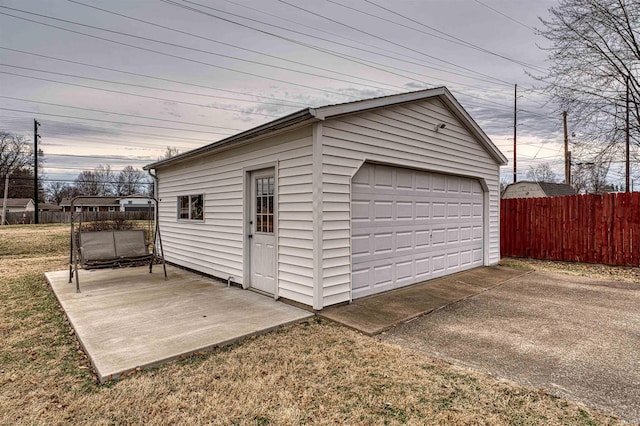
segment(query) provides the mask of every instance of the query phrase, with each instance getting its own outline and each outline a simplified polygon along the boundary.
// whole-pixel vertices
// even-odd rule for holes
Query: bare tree
[[[32,198],[34,194],[34,183],[33,166],[34,162],[33,147],[26,137],[9,133],[0,130],[0,176],[3,184],[8,183],[8,198]],[[43,150],[38,150],[39,154],[39,177],[43,176],[44,156]],[[38,185],[39,200],[44,200],[44,192],[40,179]]]
[[[158,161],[168,159],[172,157],[176,156],[180,154],[178,148],[174,147],[167,146],[163,155],[159,157],[158,156]]]
[[[99,189],[97,177],[93,170],[84,170],[80,172],[74,181],[74,186],[77,190],[79,195],[97,196],[101,194],[99,194]]]
[[[116,195],[114,189],[116,177],[112,170],[110,165],[99,165],[94,169],[94,173],[96,178],[98,189],[98,195],[103,196],[111,196]]]
[[[572,185],[577,193],[599,193],[610,192],[612,189],[612,185],[606,181],[611,162],[611,158],[598,158],[596,161],[580,163],[576,164],[572,171]]]
[[[129,165],[126,165],[115,180],[115,195],[124,196],[143,193],[145,190],[144,186],[148,183],[145,173],[140,170]]]
[[[58,204],[64,199],[70,199],[78,195],[81,195],[77,188],[67,183],[64,183],[55,181],[49,183],[45,188],[46,197],[48,201],[53,203]]]
[[[9,173],[21,168],[25,168],[33,164],[33,147],[30,145],[25,137],[8,133],[9,132],[0,131],[0,176],[4,177]]]
[[[559,0],[558,6],[549,9],[550,19],[540,19],[543,26],[539,33],[551,43],[547,49],[551,65],[548,74],[536,77],[546,84],[546,90],[562,111],[568,111],[573,127],[578,130],[584,150],[592,155],[614,151],[625,138],[625,101],[627,82],[630,94],[631,138],[636,148],[640,143],[640,3],[636,0]]]
[[[543,163],[536,166],[530,166],[528,172],[527,170],[526,179],[537,182],[549,182],[554,183],[558,181],[557,176],[548,163]]]

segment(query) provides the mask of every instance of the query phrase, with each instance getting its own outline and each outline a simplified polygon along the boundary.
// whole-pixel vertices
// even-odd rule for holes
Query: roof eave
[[[232,145],[287,128],[300,124],[308,120],[315,120],[315,110],[312,108],[306,108],[296,112],[275,120],[215,142],[204,146],[170,158],[161,160],[147,165],[142,168],[145,170],[155,169],[191,159],[212,152],[225,148]]]

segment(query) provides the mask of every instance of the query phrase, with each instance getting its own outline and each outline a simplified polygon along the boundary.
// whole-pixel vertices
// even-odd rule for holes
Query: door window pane
[[[274,212],[274,197],[275,177],[256,178],[256,196],[255,200],[256,210],[256,232],[269,233],[274,233],[274,228],[273,220]]]

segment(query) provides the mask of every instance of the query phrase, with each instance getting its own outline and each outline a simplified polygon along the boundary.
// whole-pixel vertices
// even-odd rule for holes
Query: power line
[[[223,97],[193,92],[182,91],[171,89],[162,88],[131,83],[119,82],[111,80],[101,79],[90,77],[72,74],[56,72],[49,70],[42,70],[34,68],[26,67],[10,64],[0,64],[3,66],[17,68],[37,72],[83,79],[133,87],[163,91],[198,96],[243,102],[248,102],[255,103],[259,101],[253,100],[243,99],[227,97]],[[293,104],[268,102],[260,101],[261,104],[270,105],[292,107],[298,106]],[[64,83],[68,85],[72,83]],[[229,110],[233,112],[237,110]],[[223,108],[217,108],[220,109],[226,110]]]
[[[160,51],[114,40],[99,36],[46,23],[31,19],[0,12],[0,15],[7,16],[68,32],[128,47],[182,60],[228,71],[236,73],[243,74],[258,78],[274,81],[285,84],[292,85],[345,97],[355,98],[354,96],[348,95],[338,92],[275,78],[222,66]],[[42,17],[49,19],[65,22],[97,29],[118,34],[127,35],[128,34],[115,31],[107,30],[58,18],[50,17],[32,12],[6,7],[8,6],[0,6],[0,8],[9,9]],[[162,42],[137,36],[130,35],[129,36],[171,45],[171,43]],[[288,69],[290,71],[300,73],[305,73],[305,72]],[[195,50],[199,50],[185,47],[186,49]],[[353,85],[358,83],[349,82]],[[203,51],[205,54],[210,52]]]
[[[180,141],[189,141],[211,143],[211,139],[204,139],[185,137],[173,137],[169,136],[143,132],[139,132],[128,130],[124,130],[117,128],[117,134],[130,134],[138,136],[147,136],[151,137],[155,140],[160,139],[166,139]],[[59,128],[66,129],[65,125],[81,126],[82,129],[95,129],[105,134],[104,130],[111,133],[112,129],[108,128],[71,122],[54,120],[55,119],[44,119],[43,122],[47,123],[47,127]],[[72,136],[65,135],[64,138],[69,138]],[[75,127],[69,127],[72,129]],[[229,135],[228,133],[223,135]]]
[[[281,116],[273,115],[227,108],[176,100],[156,97],[151,96],[96,87],[67,82],[44,78],[0,71],[0,73],[19,77],[51,82],[59,84],[67,85],[95,90],[138,97],[149,99],[207,108],[253,115],[276,118]],[[143,88],[146,86],[141,86],[124,83],[115,82],[87,77],[75,76],[67,74],[47,71],[41,71],[24,67],[16,67],[18,68],[29,69],[38,72],[42,72],[52,74],[59,74],[77,78],[82,78],[112,83],[113,84],[121,84]],[[1,66],[7,66],[3,64],[0,64]],[[157,89],[155,90],[165,90],[163,89]],[[155,89],[150,87],[150,89]]]
[[[94,180],[88,180],[66,179],[43,178],[39,178],[38,181],[42,183],[47,182],[77,183],[87,183],[104,184],[108,184],[115,183],[110,181]],[[9,180],[24,180],[33,181],[33,178],[27,177],[12,176]],[[143,181],[136,184],[138,185],[153,185],[153,182]],[[89,171],[91,169],[86,169]]]
[[[228,136],[230,134],[225,133],[202,131],[193,130],[151,125],[115,121],[98,119],[70,116],[57,114],[45,113],[37,111],[27,111],[23,110],[0,107],[0,110],[4,110],[9,111],[27,113],[25,114],[41,115],[75,119],[82,120],[110,123],[134,126],[146,127],[163,129],[174,130],[189,132],[222,135]]]
[[[484,74],[474,70],[437,57],[406,46],[404,45],[376,35],[372,33],[359,29],[355,27],[333,19],[288,2],[284,0],[279,0],[280,2],[318,17],[320,17],[334,23],[359,32],[396,46],[419,54],[432,59],[440,61],[444,63],[487,78],[493,79],[506,84],[511,84],[504,80]]]
[[[418,59],[412,56],[403,54],[395,50],[386,49],[381,46],[367,43],[351,38],[333,33],[320,28],[304,24],[300,22],[280,16],[255,8],[228,0],[222,0],[222,1],[272,17],[323,33],[382,51],[395,54],[403,57],[418,60]],[[296,41],[295,42],[309,48],[316,50],[370,67],[373,64],[400,71],[406,72],[423,77],[437,78],[435,77],[411,71],[404,69],[362,59],[358,60],[352,56],[346,55],[330,50]],[[363,51],[372,53],[410,64],[424,67],[424,65],[405,60],[392,56],[383,55],[366,50]],[[478,89],[476,87],[439,77],[438,81],[450,82],[456,85]],[[453,73],[464,77],[489,82],[483,79],[480,79],[460,73]],[[320,39],[339,45],[343,45],[326,39]],[[393,73],[392,74],[407,78],[411,77]],[[288,31],[297,32],[290,29],[279,27]],[[299,33],[312,37],[316,37],[305,33]],[[354,46],[344,45],[355,49],[358,49]],[[427,67],[436,70],[441,70],[434,67]],[[384,73],[390,71],[383,69]],[[372,67],[375,69],[381,69],[377,67]],[[239,15],[232,14],[234,17]],[[273,24],[264,24],[274,26]],[[229,14],[229,12],[222,12]]]
[[[26,102],[35,103],[53,106],[73,109],[92,112],[96,112],[104,114],[109,114],[130,117],[139,118],[149,120],[167,122],[201,127],[216,128],[226,130],[242,131],[243,129],[209,125],[204,124],[180,121],[174,120],[143,116],[132,114],[121,113],[81,107],[60,104],[34,100],[0,95],[0,98],[8,99]]]
[[[399,58],[347,44],[312,35],[302,32],[246,17],[187,0],[182,0],[185,2],[240,18],[297,34],[345,47],[407,63],[468,78],[490,83],[511,87],[510,84],[501,83],[472,76],[453,71],[435,67],[422,63],[418,63],[404,60]],[[261,33],[305,47],[357,63],[361,64],[363,63],[353,59],[353,56],[339,53],[334,51],[273,33],[268,31],[245,24],[198,9],[170,0],[159,0],[167,4],[197,13],[212,17],[219,20],[237,25],[241,27],[250,29]],[[391,66],[371,61],[366,61],[368,62],[392,68]],[[367,65],[375,69],[380,69],[369,65]]]
[[[535,32],[535,29],[512,17],[490,6],[479,0],[473,0],[477,3],[485,7],[506,18],[534,32]]]
[[[272,97],[257,95],[252,93],[248,93],[237,91],[213,87],[170,79],[154,76],[113,68],[95,65],[46,55],[0,46],[0,49],[6,50],[22,54],[29,55],[52,60],[84,66],[99,69],[131,75],[161,81],[175,83],[195,87],[249,96],[265,99],[269,99],[282,102],[287,102],[293,106],[297,105],[303,107],[307,106],[306,104]],[[246,101],[250,101],[232,98],[228,98],[216,96],[211,96],[223,99]],[[209,96],[207,95],[200,94],[200,96]],[[267,104],[261,100],[260,102]]]
[[[200,39],[260,55],[298,65],[328,72],[339,75],[351,77],[355,75],[313,65],[313,66],[306,63],[289,59],[228,43],[162,25],[130,16],[83,3],[76,0],[67,0],[67,1],[98,10],[138,22],[186,35]],[[232,56],[195,49],[196,51],[237,60],[285,70],[292,71],[291,69]],[[383,89],[376,86],[371,86],[360,83],[338,79],[332,77],[315,74],[297,70],[292,70],[296,72],[353,84],[358,84],[378,89]],[[375,80],[369,79],[362,77],[356,77],[360,80],[378,84],[388,84]],[[169,43],[170,45],[187,49],[193,49],[185,46]],[[148,39],[156,42],[165,43],[157,40]],[[128,34],[126,34],[131,37],[138,37]]]
[[[492,55],[523,66],[539,70],[544,70],[535,65],[511,58],[484,48],[431,26],[390,9],[380,5],[370,0],[363,0],[368,3],[380,8],[388,12],[436,32],[447,37],[445,37],[434,34],[397,22],[388,19],[350,6],[345,5],[333,0],[326,0],[329,2],[348,9],[403,27],[444,41],[472,49],[478,51]]]

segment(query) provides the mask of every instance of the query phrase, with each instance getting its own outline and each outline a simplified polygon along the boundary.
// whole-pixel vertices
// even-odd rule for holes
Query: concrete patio
[[[173,359],[233,343],[248,336],[266,332],[277,327],[312,317],[312,313],[274,300],[268,297],[235,287],[176,268],[167,266],[169,280],[165,281],[160,266],[150,275],[147,267],[93,270],[80,270],[81,293],[75,293],[75,284],[68,284],[68,271],[47,272],[46,277],[92,363],[101,383],[134,369],[152,366]]]

